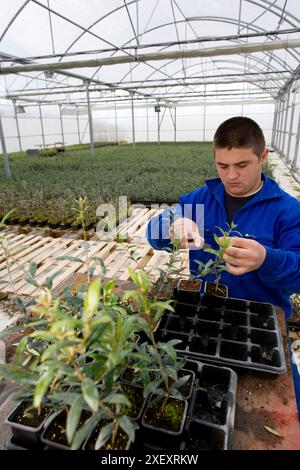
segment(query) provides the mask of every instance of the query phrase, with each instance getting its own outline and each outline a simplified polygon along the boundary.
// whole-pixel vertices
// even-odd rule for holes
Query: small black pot
[[[174,291],[174,296],[177,301],[192,304],[198,304],[200,300],[200,291],[202,283],[202,280],[190,279],[186,280],[181,278],[178,283],[176,288]]]
[[[204,292],[207,294],[214,295],[227,298],[228,296],[228,286],[226,285],[218,284],[218,292],[216,292],[216,283],[211,282],[207,281],[204,286]]]
[[[25,447],[34,448],[41,446],[40,437],[44,428],[46,420],[50,414],[50,410],[48,415],[44,417],[41,423],[37,427],[33,427],[19,423],[14,421],[16,417],[22,408],[26,409],[26,408],[30,403],[27,401],[20,402],[6,419],[5,422],[7,424],[11,427],[13,436],[13,441],[17,444],[24,445]]]
[[[147,428],[156,432],[162,432],[162,433],[174,436],[178,436],[182,434],[186,418],[187,413],[188,403],[186,400],[179,400],[172,397],[168,398],[167,403],[174,402],[183,403],[183,408],[180,425],[177,430],[173,430],[168,428],[168,426],[163,423],[159,424],[159,422],[152,424],[149,420],[149,412],[151,408],[155,408],[161,405],[161,404],[165,398],[164,396],[161,396],[157,402],[153,405],[153,399],[155,398],[155,394],[150,394],[149,401],[144,412],[142,419],[142,425]]]

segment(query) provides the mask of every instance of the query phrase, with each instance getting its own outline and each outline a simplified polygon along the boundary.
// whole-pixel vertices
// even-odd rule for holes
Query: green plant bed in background
[[[66,152],[47,158],[36,156],[29,156],[24,152],[10,154],[10,162],[12,177],[9,181],[4,176],[2,163],[0,160],[0,182],[1,188],[0,217],[12,208],[16,208],[13,217],[13,222],[30,222],[71,225],[76,225],[76,216],[72,210],[74,199],[80,196],[87,197],[89,208],[87,215],[87,226],[95,225],[98,221],[96,217],[96,209],[102,202],[111,203],[118,208],[119,196],[126,195],[130,203],[166,203],[171,204],[177,201],[180,195],[191,191],[203,185],[205,180],[216,176],[212,160],[212,145],[208,142],[161,143],[137,144],[135,151],[131,145],[116,145],[100,142],[99,147],[95,143],[95,158],[90,158],[88,145],[66,147]]]

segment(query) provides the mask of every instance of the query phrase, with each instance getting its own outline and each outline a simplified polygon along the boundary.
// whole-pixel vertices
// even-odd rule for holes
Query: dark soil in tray
[[[15,423],[17,423],[34,428],[38,428],[40,425],[51,412],[50,407],[42,406],[40,414],[38,414],[38,411],[33,407],[31,403],[27,402],[23,402],[18,408],[17,412],[13,416],[11,420]]]
[[[161,398],[153,404],[150,404],[146,410],[144,417],[144,423],[148,424],[148,425],[157,427],[174,432],[179,432],[181,427],[183,416],[184,418],[185,402],[169,397],[166,401],[165,398]]]
[[[128,436],[123,429],[119,428],[117,432],[116,437],[113,444],[111,437],[102,449],[103,450],[126,450],[128,443]],[[109,422],[105,420],[101,420],[87,441],[85,447],[84,445],[84,450],[95,450],[95,445],[101,429]]]
[[[225,433],[221,430],[206,426],[200,423],[192,422],[190,427],[189,438],[186,442],[185,446],[185,450],[194,452],[198,452],[202,450],[220,450],[224,448]]]
[[[205,421],[220,425],[224,425],[226,423],[226,419],[227,407],[225,401],[219,399],[217,395],[214,391],[209,392],[198,390],[196,398],[196,404],[192,412],[193,418],[196,419],[205,420]]]

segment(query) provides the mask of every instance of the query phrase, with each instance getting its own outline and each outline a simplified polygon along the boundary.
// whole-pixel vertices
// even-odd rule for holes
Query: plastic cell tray
[[[199,302],[195,303],[184,303],[178,300],[178,296],[175,289],[174,296],[175,300],[174,305],[175,313],[165,312],[160,327],[156,334],[156,340],[166,341],[179,338],[182,342],[176,347],[178,351],[191,358],[234,367],[250,369],[276,374],[280,374],[286,372],[286,364],[281,333],[277,316],[274,306],[268,303],[254,302],[241,299],[219,297],[205,294],[200,296]]]
[[[226,450],[231,448],[234,429],[236,398],[237,376],[235,372],[230,368],[218,366],[210,364],[205,364],[199,361],[187,360],[183,369],[193,371],[195,375],[191,396],[188,400],[188,405],[186,417],[182,432],[175,436],[166,432],[162,432],[157,429],[150,430],[143,426],[143,418],[139,424],[139,429],[136,433],[136,440],[130,449],[137,449],[152,450],[156,451],[177,449],[190,451],[211,450]]]

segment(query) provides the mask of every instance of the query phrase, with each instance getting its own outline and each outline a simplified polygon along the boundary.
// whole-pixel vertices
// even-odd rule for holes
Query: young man
[[[197,261],[206,262],[213,256],[202,249],[204,242],[217,250],[218,247],[214,239],[214,233],[221,237],[218,227],[228,231],[228,224],[236,224],[236,232],[231,239],[231,247],[226,250],[224,258],[230,272],[223,272],[220,281],[228,286],[230,297],[269,302],[284,309],[287,318],[291,314],[290,295],[294,292],[300,292],[300,202],[281,189],[276,182],[266,176],[262,171],[266,163],[268,154],[263,133],[259,126],[252,119],[244,117],[233,117],[220,125],[214,136],[213,146],[214,160],[219,178],[207,180],[205,186],[180,197],[179,203],[175,208],[175,217],[171,216],[172,209],[167,209],[160,215],[153,218],[148,224],[147,235],[149,243],[156,249],[165,249],[172,246],[174,235],[181,237],[181,248],[189,248],[190,271],[193,276],[198,275],[199,265]],[[204,231],[196,214],[202,213],[196,209],[204,206]],[[214,280],[210,274],[203,280]]]

